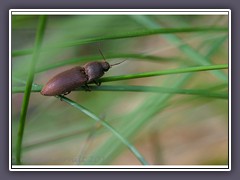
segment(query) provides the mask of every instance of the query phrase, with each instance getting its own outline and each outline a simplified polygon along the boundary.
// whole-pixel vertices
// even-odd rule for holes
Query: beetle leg
[[[60,101],[62,101],[62,97],[60,95],[56,95],[55,97],[60,99]]]
[[[85,86],[82,87],[87,91],[91,91],[91,89],[86,83]]]
[[[72,92],[70,91],[66,92],[62,95],[67,95]]]
[[[101,84],[101,82],[94,80],[93,82],[98,86],[102,85]]]

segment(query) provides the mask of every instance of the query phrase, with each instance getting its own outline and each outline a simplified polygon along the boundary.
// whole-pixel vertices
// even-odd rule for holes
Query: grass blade
[[[228,64],[222,64],[218,65],[202,66],[200,66],[190,67],[178,69],[162,70],[163,71],[150,72],[142,73],[132,74],[116,76],[106,77],[100,79],[99,81],[102,82],[106,82],[115,81],[131,79],[142,78],[155,76],[166,75],[174,74],[187,73],[202,71],[216,70],[220,69],[224,69],[228,68]]]
[[[115,92],[113,91],[122,92],[145,92],[158,93],[175,94],[194,95],[209,97],[214,98],[224,99],[228,99],[228,94],[226,93],[218,93],[210,92],[209,89],[180,89],[170,88],[151,86],[110,86],[105,85],[101,86],[89,86],[92,91],[106,91]],[[13,93],[20,93],[24,92],[25,87],[13,87]],[[42,86],[34,86],[36,87],[32,87],[32,92],[40,92],[42,88]],[[85,89],[83,88],[79,88],[74,91],[85,91]],[[218,88],[218,86],[215,87]]]
[[[180,44],[183,44],[182,40],[175,35],[174,34],[170,34],[168,35],[164,35],[164,37],[174,44],[179,47],[180,50],[194,61],[199,64],[202,65],[211,65],[210,60],[206,57],[205,57],[200,54],[190,46],[186,44],[182,45]],[[161,28],[161,25],[152,20],[149,16],[140,15],[138,16],[130,16],[133,18],[138,22],[152,29]],[[228,79],[226,75],[223,72],[219,71],[215,71],[217,72],[212,72],[215,76],[225,81],[229,80]]]
[[[162,29],[164,28],[158,29],[150,29],[138,31],[129,32],[125,32],[120,34],[112,34],[94,38],[91,38],[69,42],[60,43],[51,45],[42,49],[44,51],[48,51],[52,49],[59,48],[63,48],[77,46],[85,44],[93,43],[105,40],[109,40],[127,38],[137,37],[153,35],[158,34],[168,34],[172,33],[201,32],[206,32],[204,31],[213,32],[219,32],[223,31],[223,32],[228,30],[228,28],[224,27],[192,27],[190,28],[170,28]],[[23,50],[18,50],[13,52],[12,55],[13,57],[18,56],[27,55],[32,53],[34,49],[25,49]]]
[[[21,111],[20,118],[18,133],[17,141],[16,146],[16,162],[19,166],[21,163],[21,157],[22,145],[24,130],[26,118],[27,111],[29,102],[32,85],[34,77],[35,67],[38,58],[39,52],[42,42],[45,30],[47,18],[46,16],[40,16],[39,19],[39,23],[37,31],[35,43],[33,51],[33,55],[31,63],[29,75],[27,80],[26,87],[23,100],[22,107]]]
[[[103,126],[111,131],[122,143],[126,145],[129,149],[135,156],[143,165],[148,165],[147,161],[143,158],[143,157],[133,145],[126,139],[113,128],[110,124],[105,121],[102,120],[93,113],[89,111],[89,110],[77,103],[64,96],[58,96],[60,99],[72,106],[79,110],[88,116],[93,119],[97,122],[98,122]]]
[[[123,133],[124,135],[130,139],[138,132],[139,132],[142,127],[148,123],[148,120],[152,119],[152,117],[161,112],[165,107],[165,105],[169,99],[174,95],[170,94],[160,95],[154,95],[150,98],[148,97],[144,103],[140,104],[138,108],[134,111],[129,114],[124,120],[126,124],[121,127],[120,129]],[[103,154],[108,154],[107,155],[112,157],[112,160],[122,151],[124,147],[119,143],[117,142],[115,137],[110,137],[108,140],[97,149],[93,152],[90,155],[94,157],[99,156]],[[191,75],[187,74],[179,80],[174,83],[174,88],[178,88],[186,82],[190,76]],[[101,160],[98,164],[105,164],[109,163],[109,161],[104,159],[105,160]],[[154,108],[148,108],[151,107],[158,107],[158,109]],[[109,147],[107,152],[105,147]],[[167,83],[170,81],[168,80],[165,82]],[[147,112],[146,109],[150,109]]]

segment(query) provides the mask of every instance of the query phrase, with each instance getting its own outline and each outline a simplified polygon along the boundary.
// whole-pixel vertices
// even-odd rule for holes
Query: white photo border
[[[116,165],[112,166],[108,165],[97,165],[92,166],[80,165],[12,165],[12,156],[11,123],[11,106],[12,108],[11,99],[12,94],[11,79],[11,63],[9,63],[9,170],[12,171],[231,171],[231,10],[229,9],[10,9],[9,12],[9,62],[11,62],[11,25],[12,15],[101,15],[127,15],[131,14],[152,15],[228,15],[228,23],[229,30],[228,34],[229,39],[228,44],[228,89],[229,94],[228,107],[228,165],[216,165],[212,166],[206,165],[149,165],[145,166],[137,165]]]

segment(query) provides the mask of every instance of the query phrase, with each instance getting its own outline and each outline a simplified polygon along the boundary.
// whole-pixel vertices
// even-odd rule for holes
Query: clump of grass
[[[20,115],[20,119],[18,130],[17,140],[12,141],[17,144],[14,150],[17,164],[21,164],[22,150],[24,153],[23,138],[32,139],[28,136],[24,136],[26,118],[27,113],[30,112],[30,119],[39,119],[32,122],[33,128],[39,128],[39,132],[45,133],[45,129],[50,129],[53,133],[61,131],[66,134],[66,126],[59,129],[61,116],[59,110],[54,111],[52,105],[49,111],[57,117],[55,121],[41,111],[39,104],[44,103],[44,97],[33,106],[35,110],[40,112],[38,116],[32,117],[28,106],[31,94],[40,91],[42,87],[39,82],[33,80],[35,76],[40,77],[49,70],[66,65],[71,65],[80,62],[99,60],[102,56],[94,55],[77,58],[75,53],[73,57],[67,57],[60,61],[51,63],[55,50],[64,56],[64,50],[70,47],[76,48],[83,47],[94,42],[106,42],[114,44],[113,42],[121,43],[120,40],[124,39],[128,39],[130,45],[132,40],[152,37],[149,35],[164,37],[167,42],[172,43],[177,50],[184,54],[184,58],[176,56],[165,57],[157,55],[151,55],[133,52],[115,53],[107,53],[106,57],[109,59],[126,58],[136,59],[137,65],[138,61],[170,64],[172,63],[178,68],[162,69],[157,71],[139,72],[133,74],[126,71],[122,73],[123,75],[104,77],[99,80],[104,84],[99,87],[91,86],[93,92],[85,98],[81,96],[81,103],[62,96],[59,98],[68,103],[72,113],[70,119],[77,119],[72,125],[68,123],[70,132],[77,128],[88,128],[88,122],[79,122],[79,112],[86,114],[89,118],[101,123],[106,129],[112,132],[112,135],[106,137],[103,143],[95,146],[88,154],[91,157],[99,157],[103,156],[108,157],[97,162],[84,162],[84,164],[110,164],[127,147],[133,154],[141,164],[149,164],[133,142],[135,136],[140,134],[141,130],[146,126],[152,122],[155,117],[164,112],[168,107],[174,97],[179,94],[192,95],[191,97],[204,97],[213,101],[221,99],[228,100],[228,93],[219,89],[219,82],[226,90],[228,81],[226,73],[221,70],[228,69],[228,65],[226,61],[215,64],[210,61],[211,57],[216,54],[221,46],[227,39],[226,33],[228,29],[222,26],[185,27],[169,28],[163,27],[149,16],[133,16],[125,17],[131,25],[134,20],[136,28],[118,33],[105,34],[98,36],[91,35],[91,38],[79,38],[79,40],[66,40],[66,37],[59,33],[58,42],[63,42],[57,44],[52,41],[45,43],[44,47],[40,49],[42,42],[46,24],[46,16],[40,16],[39,26],[37,30],[34,49],[13,50],[12,55],[17,61],[13,63],[24,65],[20,63],[28,62],[29,55],[33,54],[29,73],[25,72],[20,68],[13,72],[13,82],[12,93],[24,93],[23,103]],[[115,104],[120,104],[123,97],[119,92],[119,97],[112,93],[114,91],[132,93],[145,93],[144,97],[140,97],[143,101],[139,104],[130,112],[123,114],[120,122],[110,121],[108,122],[101,120],[97,114],[105,109],[111,109]],[[204,56],[180,38],[175,33],[189,34],[200,33],[223,33],[224,35],[213,42],[213,45],[203,42],[203,46],[209,46],[209,49]],[[198,87],[192,88],[183,88],[190,83],[194,76],[198,76],[198,72],[205,72],[209,78],[215,78],[212,84],[205,84],[205,88]],[[59,139],[62,135],[49,133],[49,135],[57,138],[48,138],[37,146],[32,143],[32,147],[38,148],[49,147],[53,143]],[[130,85],[130,79],[134,80],[139,83],[138,78],[146,78],[155,85],[142,84],[140,85]],[[185,63],[192,62],[196,66],[186,67],[182,67],[183,62],[182,59],[186,59]],[[163,78],[164,82],[156,80],[151,81],[151,77],[159,77]],[[94,133],[100,136],[106,134],[102,129]],[[72,26],[78,23],[80,19],[72,20]],[[98,96],[97,91],[106,91],[111,94],[100,92],[102,96]],[[63,114],[62,116],[65,123],[69,117]],[[113,85],[105,85],[105,83],[113,83],[117,83]],[[85,134],[79,134],[79,137],[83,138]],[[184,95],[180,102],[184,103]],[[144,30],[139,30],[139,27],[144,27]],[[50,101],[54,102],[56,101],[53,97]],[[27,18],[26,21],[31,21],[31,18]],[[77,91],[84,90],[80,87]],[[39,58],[40,64],[36,64]],[[117,81],[124,83],[119,85]],[[113,120],[117,116],[113,114]],[[174,79],[173,75],[179,77]],[[77,35],[77,31],[72,31]],[[47,124],[44,129],[43,124]],[[66,107],[60,106],[61,109]]]

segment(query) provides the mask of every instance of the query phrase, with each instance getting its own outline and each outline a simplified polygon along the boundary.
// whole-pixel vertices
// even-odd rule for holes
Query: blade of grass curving
[[[32,150],[36,148],[41,148],[41,147],[58,143],[61,143],[73,138],[79,138],[80,135],[88,132],[93,129],[91,128],[93,127],[89,127],[87,128],[79,131],[79,130],[64,134],[65,135],[59,135],[55,137],[53,137],[39,141],[34,141],[34,143],[31,143],[27,145],[23,146],[23,150],[24,152]],[[206,89],[208,90],[204,92],[207,93],[208,93],[208,91],[214,90],[218,90],[227,87],[227,84],[219,84],[219,85],[211,87],[212,88]],[[114,87],[113,89],[116,87],[114,86],[107,86],[107,88],[109,87],[111,90],[111,87]],[[171,91],[174,89],[166,88],[169,89]],[[173,104],[176,106],[176,103]],[[127,85],[126,87],[128,88]],[[178,90],[177,88],[176,90]],[[105,86],[104,87],[105,89]],[[123,87],[124,89],[124,86]]]
[[[123,121],[122,126],[118,128],[122,133],[123,134],[130,139],[132,139],[136,134],[140,132],[142,128],[158,114],[163,110],[166,108],[166,104],[168,103],[170,99],[174,95],[168,94],[165,95],[148,97],[144,100],[142,104],[128,115],[124,117]],[[114,137],[111,137],[101,146],[88,156],[98,156],[104,153],[106,153],[106,151],[105,147],[109,147],[107,152],[109,157],[110,155],[112,158],[110,161],[114,160],[114,157],[117,157],[124,148],[121,144],[117,143]],[[169,79],[165,80],[170,82],[175,85],[174,86],[173,88],[178,88],[184,84],[185,84],[187,80],[192,76],[188,74],[181,77],[183,78],[173,82],[173,79]],[[97,163],[99,164],[106,164],[110,163],[109,160],[103,160],[99,162]],[[165,120],[160,118],[159,121],[160,122]],[[87,163],[91,165],[91,162]]]
[[[178,33],[195,32],[206,32],[204,31],[211,32],[224,32],[228,30],[228,28],[224,27],[192,27],[190,28],[168,28],[162,29],[164,28],[158,29],[148,29],[139,31],[126,32],[119,34],[112,34],[94,38],[84,39],[71,42],[67,42],[55,44],[49,46],[42,49],[44,51],[48,51],[52,49],[59,48],[63,48],[75,46],[97,42],[105,40],[109,40],[127,38],[138,37],[151,35],[160,34]],[[12,57],[31,54],[34,51],[31,49],[25,49],[23,50],[17,50],[12,53]]]
[[[129,116],[125,117],[124,120],[126,119],[127,126],[120,127],[119,130],[124,130],[122,131],[127,137],[132,138],[138,131],[139,133],[139,129],[146,124],[148,120],[149,120],[157,114],[161,112],[165,107],[165,105],[172,96],[172,95],[168,94],[170,95],[166,95],[159,97],[154,95],[152,99],[146,99],[145,103],[144,103],[137,108],[135,112],[134,112]],[[121,146],[121,144],[117,143],[112,146],[108,146],[114,143],[115,141],[114,137],[107,139],[109,140],[93,152],[90,156],[100,155],[106,152],[105,147],[111,147],[109,148],[108,149],[108,156],[112,157],[111,161],[122,151],[124,147]],[[190,74],[188,74],[183,76],[182,80],[177,81],[174,86],[178,89],[181,86],[191,77]],[[100,162],[98,163],[100,164],[106,164],[110,162],[108,161],[104,160]],[[158,107],[158,109],[150,108],[148,107]],[[150,110],[146,111],[145,110],[147,109],[149,109]],[[168,79],[165,81],[168,82]],[[170,81],[172,82],[172,78]]]
[[[137,132],[154,116],[160,112],[164,109],[167,102],[173,95],[169,94],[165,94],[160,96],[158,95],[154,95],[150,97],[147,97],[144,101],[144,103],[141,103],[138,108],[137,108],[125,117],[123,120],[125,122],[119,129],[124,135],[130,139],[132,139],[136,132]],[[124,148],[120,143],[116,142],[116,138],[112,136],[107,141],[94,151],[90,154],[90,157],[97,157],[103,154],[107,154],[107,156],[112,157],[111,160],[105,159],[103,159],[97,163],[100,164],[107,164],[115,158],[123,149]],[[191,76],[188,74],[186,75],[174,82],[174,88],[178,88],[184,84]],[[170,81],[168,79],[164,82],[167,83],[166,86]],[[85,164],[92,164],[92,162],[88,162]],[[105,147],[109,147],[108,148],[107,152]],[[172,78],[171,82],[173,82]],[[145,110],[148,109],[147,111]]]
[[[179,46],[179,49],[194,61],[199,64],[202,65],[211,65],[210,60],[206,57],[205,57],[200,54],[190,46],[186,44],[182,45],[180,44],[183,44],[182,40],[175,35],[174,34],[170,34],[168,35],[163,35],[163,37],[164,37],[177,46]],[[136,21],[145,26],[152,29],[157,29],[162,27],[161,25],[153,20],[148,16],[140,15],[136,16],[129,16],[132,18]],[[228,79],[226,75],[223,72],[219,71],[215,71],[217,72],[212,72],[215,76],[225,81],[229,80]]]
[[[20,117],[18,132],[17,140],[16,145],[16,162],[19,166],[21,163],[21,159],[22,143],[23,139],[24,131],[25,124],[27,111],[30,97],[31,89],[34,77],[35,66],[37,62],[38,57],[44,34],[47,20],[47,17],[45,16],[39,16],[39,24],[37,30],[35,43],[33,51],[33,55],[31,63],[29,75],[27,81],[26,87],[23,100],[21,112]]]
[[[103,126],[109,130],[124,144],[125,144],[138,160],[144,165],[148,165],[147,161],[144,158],[132,144],[124,137],[115,130],[110,124],[105,121],[102,120],[97,116],[86,108],[75,102],[70,99],[65,97],[66,96],[58,96],[58,98],[79,110],[97,122],[98,122]]]

